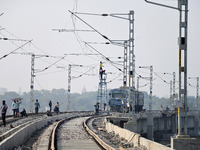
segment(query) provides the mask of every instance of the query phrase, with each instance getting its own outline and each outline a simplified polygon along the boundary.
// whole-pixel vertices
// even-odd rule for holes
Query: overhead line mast
[[[180,108],[178,108],[178,136],[183,135],[187,135],[187,113],[188,109],[187,104],[187,43],[188,21],[188,0],[177,0],[178,4],[178,7],[174,7],[157,3],[148,0],[144,0],[148,3],[164,7],[174,9],[179,11],[179,44],[178,42],[179,46],[179,85],[178,100],[183,101],[183,105],[184,111],[182,112],[185,117],[184,118],[184,133],[181,133],[181,125]],[[184,55],[183,62],[182,61],[182,54]],[[183,83],[182,85],[182,76],[184,80]]]
[[[68,69],[68,100],[67,104],[68,102],[67,107],[68,111],[70,111],[71,107],[71,98],[70,100],[71,94],[71,71],[72,67],[83,67],[83,65],[69,64]]]
[[[101,16],[109,16],[118,18],[126,20],[130,21],[129,22],[129,38],[128,42],[129,50],[129,102],[132,108],[129,112],[129,120],[132,121],[133,121],[134,117],[133,117],[135,106],[135,63],[134,46],[134,11],[130,11],[129,14],[97,14],[85,13],[81,13],[73,12],[69,11],[69,12],[80,20],[95,31],[105,39],[109,41],[110,43],[115,44],[117,44],[104,35],[97,30],[82,19],[78,16],[76,14],[96,15]],[[123,17],[120,15],[128,15],[128,17]],[[118,44],[122,45],[125,43],[119,43]],[[86,44],[92,48],[89,44],[86,43]]]
[[[41,72],[46,70],[53,65],[59,61],[54,62],[52,65],[51,65],[40,71],[36,72],[35,71],[35,67],[34,69],[35,63],[35,58],[42,57],[49,57],[58,58],[62,58],[64,57],[57,56],[43,55],[39,55],[28,52],[27,53],[13,52],[12,53],[12,54],[16,54],[27,55],[31,55],[31,78],[30,93],[30,112],[33,112],[34,104],[34,83],[35,73]]]

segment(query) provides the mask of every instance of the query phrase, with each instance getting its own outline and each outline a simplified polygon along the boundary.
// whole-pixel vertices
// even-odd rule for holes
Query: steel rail
[[[56,138],[56,134],[59,126],[65,121],[67,121],[80,117],[86,117],[89,115],[86,115],[82,116],[76,116],[68,118],[61,120],[58,122],[56,124],[52,131],[52,132],[49,138],[49,142],[48,146],[49,144],[48,150],[57,150]],[[89,128],[87,125],[87,122],[92,118],[94,118],[94,116],[91,117],[87,119],[83,122],[83,125],[88,134],[92,136],[97,143],[103,148],[107,150],[115,150],[115,149],[107,144],[102,140],[91,130]]]
[[[87,125],[88,121],[93,118],[95,117],[91,117],[87,119],[86,119],[83,124],[83,125],[88,133],[91,135],[100,146],[107,150],[114,150],[116,149],[112,147],[107,144],[102,140],[99,138],[97,134],[95,134],[92,130],[91,131]]]

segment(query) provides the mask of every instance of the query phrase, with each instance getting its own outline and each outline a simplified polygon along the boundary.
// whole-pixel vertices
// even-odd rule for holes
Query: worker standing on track
[[[37,98],[36,101],[34,105],[35,105],[35,112],[37,115],[40,107],[40,105]]]
[[[6,126],[6,114],[8,106],[7,107],[6,103],[5,100],[2,101],[1,112],[2,117],[3,125]]]
[[[12,104],[13,116],[14,117],[18,116],[17,115],[17,111],[18,107],[16,100],[14,99]]]
[[[16,99],[17,107],[17,111],[16,113],[18,116],[20,104],[22,103],[21,100],[21,99],[17,100]]]
[[[51,101],[49,103],[50,111],[51,113],[52,107],[52,102]]]

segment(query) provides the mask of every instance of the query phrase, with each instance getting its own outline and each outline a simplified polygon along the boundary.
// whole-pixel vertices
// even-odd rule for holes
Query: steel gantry
[[[179,87],[178,98],[183,104],[183,112],[182,112],[185,117],[184,118],[184,131],[185,132],[181,133],[181,128],[180,124],[181,124],[180,112],[180,108],[178,108],[178,136],[184,134],[182,135],[187,135],[187,112],[188,108],[187,101],[187,41],[188,21],[188,0],[177,0],[178,4],[178,7],[174,7],[162,4],[156,3],[148,0],[144,0],[148,3],[160,6],[169,8],[174,9],[179,11],[179,52]],[[182,60],[182,55],[184,55],[183,59]],[[182,77],[183,79],[183,84],[182,81]]]
[[[107,74],[106,74],[104,69],[103,71],[103,66],[102,62],[100,62],[99,77],[99,81],[98,90],[96,104],[96,112],[97,114],[99,110],[104,111],[105,111],[106,107],[107,106],[108,106],[107,88],[107,84],[106,80],[107,78]]]
[[[104,106],[108,106],[107,97],[107,88],[106,75],[104,75],[100,81],[98,87],[97,100],[96,104],[100,104],[100,108],[98,108],[102,111],[106,109],[105,108]]]

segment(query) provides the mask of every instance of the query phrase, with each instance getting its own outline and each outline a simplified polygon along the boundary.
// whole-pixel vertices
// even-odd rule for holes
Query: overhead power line
[[[84,55],[82,56],[87,55],[98,55],[100,54],[87,53],[72,53],[70,54],[63,54],[66,55],[72,55],[77,56]]]
[[[0,58],[0,60],[8,56],[19,49],[31,42],[33,40],[31,40],[27,42],[16,49],[5,55]]]
[[[101,33],[89,24],[82,19],[74,13],[69,10],[70,13],[80,20],[84,23],[95,31],[105,39],[111,42],[112,42],[109,38]]]
[[[65,32],[96,32],[93,30],[82,30],[68,29],[52,29],[52,31]]]
[[[0,38],[0,40],[4,40],[13,41],[29,41],[31,40],[18,39],[13,39],[7,38],[3,37],[5,38]]]
[[[82,76],[87,74],[87,73],[96,67],[97,66],[93,67],[80,75],[76,77],[73,77],[76,79],[82,77]]]
[[[116,66],[114,64],[110,59],[101,53],[89,44],[85,42],[84,41],[85,44],[94,50],[101,55],[103,59],[109,62],[109,63],[120,71],[122,72],[122,70]]]
[[[122,19],[129,20],[128,18],[122,17],[120,17],[126,15],[126,16],[129,14],[125,13],[117,13],[107,14],[105,13],[101,14],[89,13],[75,12],[73,13],[77,14],[88,15],[100,16],[104,17],[111,16],[109,17],[114,17]]]

